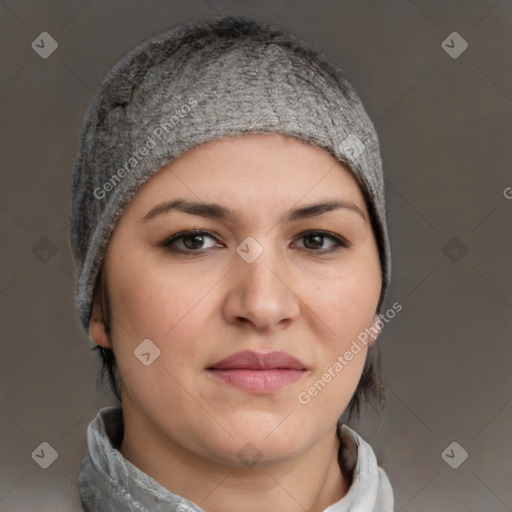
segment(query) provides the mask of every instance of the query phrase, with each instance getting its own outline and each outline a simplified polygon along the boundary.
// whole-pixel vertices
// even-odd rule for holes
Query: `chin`
[[[300,444],[310,437],[310,433],[302,427],[298,428],[296,424],[291,420],[293,414],[277,427],[279,421],[273,422],[270,426],[268,421],[255,422],[250,425],[245,425],[231,428],[230,431],[233,436],[232,442],[237,446],[242,446],[248,443],[252,443],[258,447],[267,454],[271,453],[277,457],[285,457],[298,448]],[[283,426],[285,422],[290,422],[287,427]],[[284,415],[280,419],[281,422],[287,415]]]
[[[278,438],[270,440],[270,438],[257,440],[248,437],[245,439],[234,439],[226,448],[226,452],[220,452],[217,446],[216,461],[225,465],[238,468],[242,467],[249,468],[266,465],[270,466],[292,460],[301,453],[301,446],[298,439],[286,439],[286,444],[284,439]]]

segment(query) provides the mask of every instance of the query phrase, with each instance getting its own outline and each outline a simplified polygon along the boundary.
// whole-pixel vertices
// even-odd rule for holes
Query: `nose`
[[[286,326],[300,315],[300,302],[292,288],[293,284],[289,262],[274,250],[265,247],[262,253],[252,263],[235,253],[233,259],[234,267],[228,274],[230,280],[223,310],[226,320],[231,323],[251,325],[256,330],[267,335]]]

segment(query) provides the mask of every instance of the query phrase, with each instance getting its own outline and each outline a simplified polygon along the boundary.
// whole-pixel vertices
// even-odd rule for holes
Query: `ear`
[[[105,325],[102,320],[101,313],[98,300],[94,300],[92,312],[89,322],[89,334],[92,339],[96,344],[106,348],[112,349],[111,343],[105,331]]]
[[[382,320],[381,319],[380,315],[376,314],[375,313],[374,318],[371,326],[369,329],[372,340],[369,343],[370,346],[373,345],[379,336],[381,332],[382,328],[384,324]]]

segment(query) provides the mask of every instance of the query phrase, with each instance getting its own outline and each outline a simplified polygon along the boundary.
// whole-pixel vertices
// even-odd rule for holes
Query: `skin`
[[[171,491],[191,500],[208,512],[246,512],[266,510],[321,511],[344,496],[350,487],[337,462],[336,424],[355,391],[363,369],[368,347],[364,347],[306,406],[297,401],[298,393],[308,390],[349,347],[358,334],[373,325],[381,287],[381,273],[378,250],[361,190],[352,174],[323,149],[281,134],[250,134],[206,143],[175,159],[147,181],[130,202],[114,230],[105,259],[112,320],[111,339],[106,336],[98,304],[94,304],[89,333],[97,344],[113,349],[121,376],[125,434],[120,450],[124,457]],[[236,352],[247,349],[263,352],[282,350],[300,359],[308,368],[300,380],[272,394],[258,394],[236,388],[212,377],[205,368]],[[142,218],[157,204],[177,198],[219,204],[234,211],[239,218],[230,222],[173,210],[143,222]],[[284,215],[291,209],[327,200],[345,200],[360,209],[340,208],[301,220],[283,221]],[[143,339],[150,339],[160,350],[160,356],[146,367],[133,353]],[[254,262],[248,263],[234,250],[249,235],[264,249]],[[252,467],[242,464],[236,453],[248,443],[255,446],[262,458]],[[182,238],[166,248],[163,244],[173,235],[194,228],[212,232],[201,239]],[[347,240],[349,247],[337,246],[329,233]],[[326,230],[324,238],[305,234],[309,230]],[[172,251],[173,246],[189,252],[181,254]]]

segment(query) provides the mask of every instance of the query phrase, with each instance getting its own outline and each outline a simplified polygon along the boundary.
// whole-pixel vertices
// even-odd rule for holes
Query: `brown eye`
[[[184,236],[181,238],[185,247],[189,249],[201,249],[204,242],[205,237],[202,235],[195,234],[193,235],[188,235]]]
[[[338,236],[324,231],[309,231],[311,232],[303,233],[298,240],[304,240],[303,245],[305,249],[322,254],[323,253],[329,253],[338,250],[342,247],[346,248],[349,247],[349,243],[345,240]],[[329,240],[332,242],[330,246],[326,247],[324,246],[325,240]]]
[[[191,231],[188,231],[177,233],[162,243],[162,246],[173,252],[187,253],[200,252],[205,249],[208,249],[217,246],[214,238],[208,231],[202,231],[195,230]],[[211,241],[207,246],[208,240],[213,240],[213,244]]]
[[[312,234],[304,237],[305,242],[304,244],[306,248],[311,249],[321,249],[324,242],[325,237],[321,235],[316,234]]]

